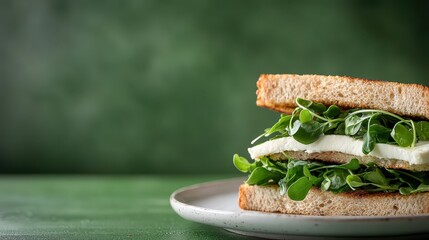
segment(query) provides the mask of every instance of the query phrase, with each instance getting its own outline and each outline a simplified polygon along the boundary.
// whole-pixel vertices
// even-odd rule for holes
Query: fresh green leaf
[[[280,118],[276,124],[275,124],[270,128],[265,130],[264,133],[255,138],[251,143],[253,144],[263,137],[267,137],[275,133],[279,133],[279,136],[284,137],[289,136],[288,132],[289,126],[288,126],[292,116],[282,114]]]
[[[315,186],[319,186],[324,179],[323,177],[318,177],[311,175],[309,179],[310,182]]]
[[[291,116],[289,115],[281,115],[281,117],[277,123],[273,125],[270,129],[266,131],[266,134],[270,135],[276,132],[285,133],[286,130],[288,126],[289,122],[291,118]]]
[[[233,159],[233,163],[234,165],[239,171],[247,173],[248,172],[250,173],[255,167],[255,163],[251,164],[246,158],[242,157],[237,154],[234,154]]]
[[[327,110],[325,109],[327,109],[325,105],[320,103],[314,103],[308,108],[314,112],[314,113],[321,114]]]
[[[394,139],[399,146],[404,147],[408,147],[412,146],[413,142],[414,142],[413,138],[413,134],[412,129],[411,129],[400,123],[396,123],[394,127],[392,132],[391,133],[392,138]]]
[[[287,194],[290,199],[296,201],[300,201],[304,200],[312,186],[312,184],[307,177],[303,176],[293,183],[291,184],[287,190]]]
[[[348,135],[352,136],[358,133],[359,129],[360,130],[363,123],[366,118],[362,118],[356,115],[352,115],[351,117],[346,118],[345,123],[344,121],[345,127],[345,134]]]
[[[377,123],[376,124],[372,124],[369,130],[375,132],[373,133],[376,139],[376,143],[389,143],[390,141],[390,136],[391,130]]]
[[[302,98],[298,98],[297,97],[296,102],[298,106],[304,108],[302,109],[307,109],[312,111],[312,112],[316,114],[320,114],[326,111],[326,107],[324,104],[320,103],[313,103],[312,101],[303,99]]]
[[[350,170],[356,170],[360,168],[360,165],[359,160],[355,159],[351,159],[349,162],[341,165],[338,165],[338,168],[342,168]]]
[[[317,177],[311,174],[310,169],[309,171],[310,165],[308,164],[303,166],[303,170],[304,176],[306,176],[312,184],[317,186],[317,185],[321,184],[319,183],[324,179],[321,177]]]
[[[374,148],[376,143],[374,137],[372,136],[371,135],[369,131],[366,133],[365,134],[363,140],[362,152],[365,154],[369,154]]]
[[[399,178],[403,178],[405,182],[410,182],[415,181],[419,183],[417,184],[424,183],[425,183],[425,179],[429,179],[428,172],[412,172],[404,170],[394,169],[388,169],[389,172],[394,172],[399,175],[398,176]]]
[[[334,134],[339,135],[346,135],[345,130],[345,123],[343,122],[342,121],[334,131]]]
[[[360,168],[360,165],[359,160],[355,159],[351,159],[348,163],[346,163],[338,165],[329,165],[323,164],[325,165],[318,166],[310,170],[312,171],[324,169],[330,169],[334,168],[352,170],[356,170]]]
[[[307,176],[305,177],[310,178],[312,176],[310,171],[308,165],[304,165],[303,168],[303,172],[304,176]]]
[[[270,171],[275,171],[280,173],[281,174],[286,174],[287,172],[287,168],[283,166],[283,164],[278,161],[272,161],[267,157],[261,157],[259,162],[261,163],[263,167]]]
[[[323,133],[323,126],[321,123],[314,121],[312,122],[302,123],[298,120],[294,122],[292,131],[292,135],[295,140],[303,144],[309,144],[314,142],[318,140]]]
[[[335,133],[335,129],[337,129],[337,128],[340,123],[338,122],[328,122],[323,124],[323,130],[325,134],[333,134]]]
[[[310,162],[302,160],[294,160],[292,159],[288,161],[287,167],[290,169],[294,168],[298,166],[302,166],[301,167],[306,165]]]
[[[301,98],[297,98],[296,100],[297,104],[301,106],[306,108],[310,107],[313,103],[312,101],[303,99]]]
[[[346,178],[346,182],[350,187],[351,189],[355,190],[355,188],[360,188],[358,187],[366,186],[367,184],[362,182],[362,180],[359,176],[355,175],[348,175]]]
[[[324,191],[328,191],[330,187],[331,183],[331,181],[329,177],[325,177],[327,178],[324,178],[321,184],[321,190]]]
[[[376,143],[388,143],[389,141],[390,135],[390,131],[388,128],[384,127],[377,123],[376,123],[369,125],[369,128],[363,137],[363,153],[365,154],[369,154],[375,147]]]
[[[361,179],[358,175],[349,175],[346,180],[351,189],[355,190],[357,188],[363,187],[367,187],[367,189],[365,190],[372,191],[398,191],[399,189],[399,184],[393,184],[389,185],[379,184],[372,182],[366,182]]]
[[[405,187],[399,188],[399,192],[404,195],[415,193],[422,192],[428,192],[429,190],[429,185],[424,184],[420,184],[416,189],[410,188],[412,187]]]
[[[298,165],[299,164],[292,166],[293,165],[288,165],[288,168],[287,173],[285,177],[287,186],[291,185],[289,184],[295,181],[301,177],[304,176],[303,167],[306,165]],[[300,163],[305,161],[296,161],[296,163]]]
[[[329,177],[331,182],[330,187],[331,190],[337,190],[341,188],[348,183],[346,183],[346,178],[349,174],[349,172],[347,170],[343,169],[334,169],[334,170]]]
[[[248,179],[246,183],[250,185],[266,185],[276,183],[284,176],[280,173],[276,171],[270,171],[262,167],[258,167],[253,170]]]
[[[295,120],[292,125],[291,129],[289,131],[291,136],[295,135],[300,129],[301,127],[301,122],[299,120]]]
[[[340,115],[341,111],[341,109],[335,105],[331,105],[327,110],[323,112],[323,115],[327,118],[334,119]]]
[[[370,130],[369,128],[365,134],[364,133],[363,140],[362,151],[364,154],[368,154],[375,148],[376,142],[376,132],[374,131],[370,128]]]
[[[259,160],[265,168],[266,167],[268,166],[273,164],[272,163],[268,157],[263,157],[259,158]]]
[[[286,161],[274,161],[274,163],[276,166],[278,168],[285,171],[286,172],[288,168],[287,165],[288,167],[288,162]]]
[[[416,123],[415,124],[416,132],[418,139],[422,141],[426,141],[429,140],[429,122],[425,121],[421,121]]]
[[[362,178],[369,182],[380,185],[387,185],[389,184],[389,180],[387,179],[379,168],[375,168],[373,171],[366,172],[362,174]]]
[[[399,190],[400,194],[405,195],[406,195],[410,194],[414,192],[414,189],[411,187],[403,187],[399,188]]]
[[[301,123],[307,123],[311,121],[312,121],[312,116],[309,110],[303,110],[300,112],[299,119]]]

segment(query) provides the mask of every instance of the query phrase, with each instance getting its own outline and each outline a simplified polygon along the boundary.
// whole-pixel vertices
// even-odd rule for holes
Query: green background
[[[206,1],[82,1],[31,1],[9,0],[0,2],[0,173],[154,173],[174,174],[185,173],[235,173],[231,163],[234,152],[246,155],[251,140],[277,119],[278,113],[255,107],[256,81],[260,73],[285,73],[343,75],[373,79],[428,84],[429,26],[429,1]]]

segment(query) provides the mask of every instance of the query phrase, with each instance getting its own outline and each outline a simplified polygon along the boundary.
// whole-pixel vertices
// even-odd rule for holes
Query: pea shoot
[[[310,144],[316,141],[323,135],[333,134],[349,136],[363,140],[362,151],[365,154],[369,154],[375,147],[377,143],[381,143],[398,145],[402,147],[414,147],[418,141],[429,140],[429,122],[425,121],[421,121],[417,122],[383,110],[365,109],[351,109],[343,111],[338,106],[334,105],[327,107],[320,103],[315,103],[306,99],[296,98],[297,108],[289,115],[282,114],[278,122],[268,129],[262,134],[252,141],[253,144],[263,137],[275,136],[271,138],[292,137],[297,141],[303,144]]]

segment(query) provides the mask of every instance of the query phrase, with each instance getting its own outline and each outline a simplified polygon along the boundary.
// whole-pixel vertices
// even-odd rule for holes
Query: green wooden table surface
[[[173,211],[169,203],[169,196],[174,190],[191,184],[220,179],[228,178],[234,176],[164,176],[155,175],[151,176],[0,176],[0,239],[224,239],[243,239],[245,238],[228,232],[222,229],[184,220]]]

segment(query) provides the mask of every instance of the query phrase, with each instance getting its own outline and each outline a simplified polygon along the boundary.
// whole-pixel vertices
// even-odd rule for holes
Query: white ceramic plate
[[[238,209],[237,197],[238,187],[246,180],[242,178],[236,178],[194,185],[177,190],[170,196],[170,203],[173,209],[182,217],[188,220],[214,226],[221,227],[233,232],[244,235],[276,239],[310,239],[322,237],[329,237],[333,238],[342,237],[372,237],[392,239],[416,237],[427,238],[429,234],[429,215],[407,216],[380,217],[316,216],[307,216],[257,212]]]

